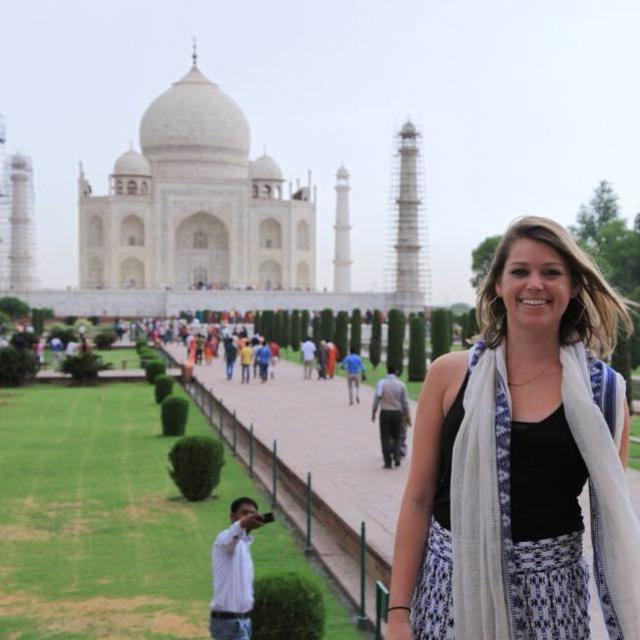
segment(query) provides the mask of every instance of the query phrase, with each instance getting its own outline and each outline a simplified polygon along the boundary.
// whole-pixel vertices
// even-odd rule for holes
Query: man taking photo
[[[254,539],[249,533],[267,522],[264,517],[258,513],[258,505],[252,498],[240,497],[233,501],[230,508],[231,526],[217,535],[211,553],[213,580],[213,597],[210,604],[210,632],[213,640],[251,640],[251,625],[250,614],[254,601],[253,583],[254,575],[250,546]]]

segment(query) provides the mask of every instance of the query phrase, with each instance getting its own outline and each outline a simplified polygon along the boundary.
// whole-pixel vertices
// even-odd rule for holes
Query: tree
[[[348,313],[345,311],[339,311],[336,320],[335,332],[333,341],[337,348],[341,359],[345,357],[348,353],[348,330],[349,322]]]
[[[254,319],[254,333],[260,333],[261,331],[261,310],[260,312],[259,310],[255,312]]]
[[[283,310],[280,312],[281,318],[280,324],[281,334],[281,339],[280,346],[287,348],[289,347],[291,340],[291,320],[290,315],[288,310]]]
[[[351,314],[350,335],[350,350],[352,350],[359,355],[361,351],[362,331],[362,315],[360,309],[353,309]]]
[[[272,336],[268,339],[275,341],[278,345],[282,344],[282,317],[280,311],[275,311],[273,317],[273,329]]]
[[[404,313],[398,309],[390,309],[388,317],[387,354],[387,366],[395,369],[398,376],[402,374],[403,369],[405,318]]]
[[[598,242],[598,235],[602,227],[613,220],[619,218],[619,210],[618,197],[609,182],[602,180],[596,189],[588,205],[581,205],[578,214],[577,225],[569,228],[577,239],[588,246],[596,246]]]
[[[321,311],[320,319],[321,325],[321,340],[328,341],[332,341],[335,331],[335,321],[332,309],[326,308]]]
[[[473,287],[477,289],[481,283],[489,268],[495,254],[497,248],[502,238],[499,234],[485,238],[472,252],[472,270],[473,276],[470,282]]]
[[[419,315],[413,315],[410,320],[409,347],[409,353],[408,376],[409,381],[415,381],[419,382],[423,380],[426,374],[426,354],[425,325],[424,318]]]
[[[274,339],[274,311],[270,310],[264,310],[261,314],[260,329],[261,329],[260,333],[264,336],[265,340],[269,341]]]
[[[301,339],[302,338],[301,331],[301,318],[300,313],[297,309],[293,309],[291,316],[290,328],[291,336],[290,341],[291,347],[293,351],[299,351]]]
[[[316,346],[316,348],[319,348],[321,339],[322,341],[321,332],[321,321],[320,316],[314,315],[312,322],[312,339]]]
[[[448,327],[449,319],[447,310],[443,308],[432,309],[430,318],[431,322],[430,326],[431,332],[431,359],[432,363],[436,358],[450,351],[448,337]]]
[[[28,315],[30,310],[29,305],[16,297],[7,296],[7,297],[0,298],[0,310],[6,314],[12,319],[19,319]]]
[[[301,337],[303,340],[309,335],[310,317],[310,313],[308,309],[304,309],[301,314]]]
[[[371,336],[369,348],[369,359],[374,369],[379,365],[381,358],[381,344],[382,330],[381,313],[379,309],[374,309],[371,328]]]

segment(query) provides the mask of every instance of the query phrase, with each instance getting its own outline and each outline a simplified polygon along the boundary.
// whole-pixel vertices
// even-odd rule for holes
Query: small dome
[[[250,144],[250,136],[248,122],[238,105],[205,76],[194,65],[187,74],[154,100],[149,106],[143,116],[140,126],[140,139],[142,150],[151,159],[178,151],[182,156],[205,151],[216,156],[227,154],[238,155],[246,159]]]
[[[147,176],[151,175],[151,172],[149,164],[143,155],[131,149],[129,149],[118,158],[115,163],[113,173],[115,175],[142,176]]]
[[[336,175],[338,179],[348,179],[349,177],[349,173],[345,166],[341,165],[338,170]]]
[[[250,178],[253,180],[263,180],[282,181],[284,180],[279,166],[274,159],[265,153],[254,161],[250,163]]]
[[[400,133],[402,137],[411,137],[417,135],[417,130],[414,124],[409,120],[403,125]]]

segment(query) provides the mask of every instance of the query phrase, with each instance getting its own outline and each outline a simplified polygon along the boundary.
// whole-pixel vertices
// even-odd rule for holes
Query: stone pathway
[[[217,397],[222,397],[227,409],[236,411],[239,420],[246,425],[254,424],[254,435],[269,447],[277,439],[278,456],[303,479],[311,471],[314,491],[328,503],[337,514],[355,530],[359,531],[361,522],[366,521],[368,544],[391,564],[394,534],[402,495],[408,472],[408,462],[393,470],[383,469],[377,423],[371,422],[371,408],[373,400],[373,388],[363,385],[360,390],[360,404],[349,406],[346,380],[342,378],[324,381],[304,380],[301,366],[280,360],[275,369],[275,379],[263,384],[254,378],[249,385],[240,384],[240,366],[236,366],[233,381],[226,381],[222,360],[215,359],[211,366],[195,366],[194,376]],[[628,470],[633,503],[640,515],[640,472]],[[180,345],[169,345],[168,350],[179,363],[185,360],[186,350]],[[582,499],[582,503],[588,523],[588,500]],[[601,631],[595,631],[593,640],[605,638]],[[411,402],[411,411],[415,417],[416,402]],[[411,438],[408,438],[409,458],[411,454]],[[598,601],[593,591],[592,603]],[[592,552],[587,547],[586,553],[589,558]],[[593,617],[598,617],[592,606]]]

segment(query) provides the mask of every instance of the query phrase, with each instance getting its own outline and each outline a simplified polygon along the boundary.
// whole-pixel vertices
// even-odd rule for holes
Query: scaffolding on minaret
[[[0,290],[8,289],[9,285],[9,264],[10,232],[9,222],[10,210],[10,190],[8,178],[8,168],[6,162],[6,130],[3,116],[0,113]]]
[[[411,121],[407,120],[394,137],[392,157],[391,183],[389,197],[389,213],[387,217],[387,250],[385,274],[385,289],[397,295],[399,302],[404,298],[422,301],[423,306],[431,303],[431,278],[428,245],[429,238],[425,202],[424,169],[422,147],[422,135]]]
[[[35,257],[35,222],[34,218],[35,206],[33,171],[31,160],[27,155],[17,153],[8,157],[6,162],[10,201],[9,213],[10,245],[8,255],[8,262],[9,272],[8,281],[9,289],[15,291],[27,291],[37,287]]]

